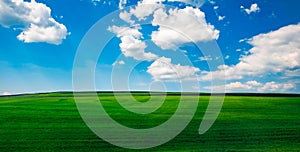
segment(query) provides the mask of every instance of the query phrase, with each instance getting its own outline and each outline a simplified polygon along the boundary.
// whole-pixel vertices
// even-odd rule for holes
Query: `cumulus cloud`
[[[212,57],[210,56],[204,56],[197,58],[201,61],[211,61],[212,59]]]
[[[124,65],[126,63],[122,60],[118,61],[117,61],[112,64],[113,66],[118,65]]]
[[[249,90],[253,88],[249,85],[243,84],[240,82],[234,82],[232,83],[227,84],[225,85],[226,91],[227,89],[230,90]]]
[[[25,43],[38,42],[46,42],[52,44],[61,44],[63,39],[65,39],[68,34],[67,29],[63,24],[59,23],[51,17],[51,9],[44,4],[43,3],[39,3],[34,0],[30,2],[25,1],[21,0],[16,0],[12,1],[0,1],[0,24],[4,27],[8,28],[12,27],[17,30],[22,30],[22,32],[16,37],[20,40],[24,41]]]
[[[218,65],[218,70],[215,71],[205,72],[203,76],[200,77],[200,80],[203,81],[209,81],[213,78],[214,79],[218,79],[222,80],[225,79],[229,80],[236,79],[241,79],[244,77],[239,73],[238,73],[236,68],[233,66],[224,65],[220,65],[219,67]]]
[[[17,37],[18,39],[23,41],[27,43],[34,42],[46,42],[54,44],[61,44],[62,40],[66,38],[66,32],[67,30],[63,24],[60,24],[56,22],[55,21],[53,18],[48,19],[53,23],[53,26],[49,26],[41,27],[34,24],[30,24],[30,26],[22,31]]]
[[[133,16],[135,16],[139,21],[144,20],[150,15],[160,8],[164,8],[163,2],[166,2],[166,0],[140,0],[135,7],[131,8],[129,12],[127,11],[125,11],[121,12],[120,17],[123,20],[129,23],[133,24],[135,22],[130,18]],[[199,7],[206,1],[204,0],[168,0],[168,2],[182,2],[198,8]],[[127,3],[127,0],[120,0],[119,3],[119,8],[123,10],[123,6]]]
[[[225,87],[226,91],[229,92],[236,92],[245,91],[268,92],[280,92],[290,90],[294,88],[295,86],[295,84],[291,83],[277,83],[273,81],[264,83],[262,83],[255,81],[249,81],[245,83],[239,82],[232,82],[223,86],[213,86],[203,87],[206,89],[212,90],[216,90],[221,89]]]
[[[132,26],[135,22],[135,21],[131,19],[132,15],[130,12],[124,11],[119,14],[120,19],[121,19],[131,24]]]
[[[284,91],[289,90],[295,88],[295,84],[289,83],[277,83],[273,81],[272,82],[268,82],[260,88],[258,88],[258,92],[264,92],[269,91],[273,92],[280,91]]]
[[[295,75],[299,75],[300,69],[300,31],[300,24],[286,26],[274,31],[264,34],[260,34],[248,40],[248,43],[254,46],[249,50],[250,54],[246,56],[242,56],[239,63],[231,66],[225,65],[220,65],[217,71],[208,72],[207,75],[203,76],[201,80],[209,80],[212,75],[217,79],[224,79],[222,74],[225,72],[227,80],[237,79],[241,79],[247,76],[254,76],[252,77],[260,76],[264,76],[271,73],[274,74],[280,74],[287,77]]]
[[[152,14],[153,14],[154,11],[160,8],[162,8],[165,6],[161,3],[162,1],[160,0],[144,0],[140,2],[138,2],[138,4],[135,9],[131,9],[130,12],[131,13],[136,17],[139,19],[137,20],[144,20],[147,18],[144,18]]]
[[[254,87],[258,87],[262,86],[262,84],[256,81],[249,81],[245,83],[248,85]]]
[[[115,26],[111,26],[107,29],[110,31],[116,34],[118,38],[119,37],[131,36],[135,38],[139,38],[142,37],[142,33],[139,31],[139,27],[135,27],[131,28],[130,27],[126,27],[120,26],[122,27],[117,26],[113,25]]]
[[[250,90],[251,88],[250,86],[243,84],[240,82],[233,82],[225,85],[209,86],[205,86],[204,89],[211,90],[224,90],[225,88],[226,92],[237,91],[246,90]]]
[[[124,27],[112,26],[108,28],[108,30],[114,33],[121,39],[121,43],[119,45],[124,56],[127,57],[131,57],[137,60],[145,60],[150,61],[155,59],[159,57],[158,56],[154,54],[149,52],[145,52],[145,48],[147,47],[146,43],[139,39],[142,37],[142,33],[140,33],[138,29],[139,27],[130,28],[128,27]]]
[[[172,61],[170,58],[162,57],[154,61],[148,68],[147,72],[152,76],[155,81],[173,81],[190,80],[197,80],[197,72],[201,71],[199,70],[201,69],[190,66],[185,66],[178,64],[172,64],[171,61]]]
[[[274,91],[279,89],[280,87],[280,85],[275,83],[276,82],[269,82],[261,88],[262,92],[264,90],[269,90]]]
[[[143,1],[139,1],[135,7],[130,9],[128,13],[128,11],[124,11],[119,14],[121,15],[119,15],[121,19],[131,24],[134,24],[134,21],[130,19],[133,17],[131,16],[135,16],[139,21],[144,20],[146,20],[146,16],[147,17],[155,12],[154,11],[160,8],[162,8],[165,6],[161,3],[165,0],[141,0]]]
[[[2,94],[3,96],[7,96],[12,95],[11,93],[7,92],[3,92]]]
[[[255,13],[260,11],[260,8],[259,8],[257,3],[255,3],[251,5],[249,9],[244,7],[244,6],[239,7],[248,14]]]
[[[185,9],[171,9],[167,12],[163,9],[156,10],[153,16],[154,17],[152,23],[153,26],[159,26],[158,31],[154,31],[151,36],[154,43],[163,49],[175,49],[179,46],[186,43],[192,42],[207,41],[211,40],[218,39],[219,35],[219,31],[215,29],[213,25],[208,24],[205,19],[205,14],[200,9],[196,8],[188,7],[183,8]]]
[[[119,45],[124,55],[124,56],[128,57],[132,57],[137,60],[145,60],[150,61],[157,58],[157,55],[154,54],[149,52],[144,52],[146,46],[145,42],[142,41],[129,36],[125,36],[121,38],[122,43]]]

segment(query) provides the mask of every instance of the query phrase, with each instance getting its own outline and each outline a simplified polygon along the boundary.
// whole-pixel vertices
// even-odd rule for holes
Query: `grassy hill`
[[[166,144],[153,148],[144,151],[300,151],[300,97],[258,96],[226,96],[222,110],[218,118],[212,128],[203,135],[198,135],[198,129],[202,118],[208,103],[209,95],[200,96],[198,109],[193,119],[181,134]],[[104,141],[98,137],[85,125],[78,112],[72,94],[67,93],[56,93],[34,94],[0,97],[0,151],[136,151],[116,147]],[[160,124],[170,118],[176,109],[180,95],[175,93],[170,93],[162,107],[153,113],[143,116],[134,115],[119,106],[111,92],[105,93],[100,93],[99,97],[106,110],[110,116],[122,124],[134,128],[149,128]],[[145,102],[149,98],[147,93],[139,92],[135,92],[134,97],[141,102]],[[196,95],[190,95],[190,98],[196,98]]]

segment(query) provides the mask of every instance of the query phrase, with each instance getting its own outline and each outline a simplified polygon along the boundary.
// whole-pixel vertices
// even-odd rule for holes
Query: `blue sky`
[[[95,33],[95,39],[100,41],[110,34],[115,35],[105,46],[97,60],[95,71],[96,90],[142,90],[181,91],[180,82],[186,82],[188,86],[188,91],[217,91],[226,88],[226,92],[285,92],[300,93],[300,18],[299,1],[295,0],[288,1],[278,0],[249,0],[245,1],[223,0],[198,1],[194,0],[145,0],[141,1],[125,0],[117,1],[95,0],[67,0],[63,1],[43,0],[29,1],[17,0],[13,1],[5,0],[0,2],[0,94],[6,94],[72,90],[72,75],[74,59],[78,48],[86,33],[92,28],[105,28],[105,33]],[[96,22],[105,18],[111,19],[106,23],[97,22],[101,27],[92,27]],[[223,81],[225,85],[212,84],[213,81]],[[89,54],[93,52],[87,49],[84,53]],[[97,42],[90,45],[97,45]]]

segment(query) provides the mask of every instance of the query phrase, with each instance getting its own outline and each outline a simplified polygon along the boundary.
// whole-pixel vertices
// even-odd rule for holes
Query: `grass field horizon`
[[[58,93],[61,94],[88,93],[98,93],[96,94],[103,93],[154,93],[161,94],[165,95],[165,93],[168,95],[194,95],[199,95],[208,96],[212,95],[227,96],[257,96],[276,97],[300,97],[300,93],[286,92],[266,92],[268,93],[262,92],[222,92],[224,93],[218,92],[186,92],[166,91],[147,91],[143,90],[125,91],[120,91],[104,90],[106,91],[101,90],[97,90],[97,91],[54,91],[34,92],[29,92],[19,93],[4,95],[0,95],[0,97],[13,96],[32,95],[52,94]],[[156,94],[151,94],[154,95]]]
[[[198,128],[207,107],[210,96],[209,94],[198,96],[194,94],[190,94],[184,99],[191,100],[199,98],[199,104],[195,115],[187,127],[175,138],[163,145],[145,150],[146,151],[300,151],[300,110],[300,97],[296,93],[294,97],[255,96],[232,94],[226,96],[223,106],[218,118],[212,127],[203,135],[198,135]],[[2,138],[0,140],[0,151],[129,151],[135,151],[114,146],[98,137],[88,128],[81,118],[76,106],[72,92],[54,92],[48,93],[30,94],[0,97],[0,134]],[[180,97],[180,93],[167,93],[164,104],[153,113],[141,116],[133,114],[120,107],[117,100],[111,92],[99,92],[99,98],[108,114],[115,120],[121,124],[133,128],[147,128],[159,125],[170,118],[176,109]],[[135,99],[141,102],[146,102],[149,97],[146,92],[132,92]],[[125,93],[124,99],[129,95]]]

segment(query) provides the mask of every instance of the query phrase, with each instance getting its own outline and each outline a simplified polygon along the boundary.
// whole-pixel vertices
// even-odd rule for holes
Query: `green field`
[[[193,119],[183,132],[175,138],[167,143],[154,148],[147,149],[144,151],[300,151],[300,97],[262,97],[240,96],[226,96],[222,110],[218,118],[210,130],[202,135],[198,134],[199,125],[206,109],[209,100],[209,96],[200,96],[198,109]],[[62,93],[52,93],[48,94],[24,95],[18,96],[0,97],[0,151],[108,151],[129,151],[126,149],[116,147],[102,140],[93,133],[85,124],[78,113],[74,99],[72,94]],[[124,125],[134,128],[149,128],[158,125],[171,117],[177,107],[179,96],[168,96],[163,104],[159,109],[152,113],[147,115],[138,115],[127,111],[121,108],[112,94],[100,94],[100,99],[106,110],[110,114],[112,118]],[[149,99],[148,95],[135,93],[135,98],[140,102],[145,102]],[[185,99],[197,99],[197,96],[189,96]],[[126,95],[122,97],[126,100]]]

